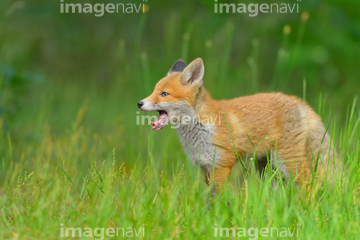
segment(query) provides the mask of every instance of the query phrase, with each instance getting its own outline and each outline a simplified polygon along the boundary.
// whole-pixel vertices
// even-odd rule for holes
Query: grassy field
[[[99,239],[106,229],[118,229],[118,240],[127,237],[140,239],[213,239],[220,238],[267,239],[259,230],[266,228],[270,239],[356,239],[360,234],[360,116],[358,94],[360,90],[360,51],[359,4],[349,0],[302,3],[300,14],[284,15],[262,15],[255,18],[242,15],[214,15],[212,1],[185,4],[181,1],[164,1],[150,2],[147,14],[107,15],[101,18],[82,14],[59,14],[59,3],[46,0],[35,0],[30,3],[2,0],[0,4],[0,143],[0,239],[60,239],[71,228],[79,228],[75,239]],[[261,92],[280,91],[304,98],[322,118],[337,147],[344,169],[344,180],[338,184],[327,182],[320,188],[305,192],[291,182],[271,187],[272,172],[268,172],[264,180],[252,173],[244,182],[238,179],[241,164],[226,186],[223,194],[215,198],[211,207],[206,204],[210,190],[203,181],[200,172],[185,155],[175,131],[169,127],[154,133],[148,125],[142,126],[136,125],[136,118],[147,114],[138,112],[136,102],[150,94],[155,83],[163,77],[176,59],[183,58],[188,62],[197,57],[203,57],[205,64],[204,85],[216,99],[229,98]],[[227,227],[230,234],[235,231],[236,237],[225,237]]]

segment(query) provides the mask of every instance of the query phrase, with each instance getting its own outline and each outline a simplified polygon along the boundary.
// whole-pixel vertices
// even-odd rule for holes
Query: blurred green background
[[[164,1],[147,0],[148,12],[144,14],[106,14],[102,17],[96,17],[92,14],[60,14],[60,0],[34,0],[28,1],[0,0],[0,119],[2,162],[4,172],[15,162],[25,164],[30,171],[41,158],[50,159],[58,154],[46,146],[57,139],[66,158],[76,157],[79,164],[87,164],[93,160],[111,159],[114,147],[117,154],[117,161],[126,163],[129,169],[139,156],[146,154],[151,126],[136,126],[137,107],[136,102],[150,94],[155,83],[163,77],[176,59],[183,58],[187,63],[197,57],[203,57],[205,64],[205,85],[215,99],[230,98],[262,91],[280,91],[302,97],[306,88],[306,99],[312,107],[324,117],[326,124],[331,124],[336,120],[339,125],[344,121],[345,115],[354,98],[360,91],[360,2],[356,0],[304,0],[299,3],[300,13],[286,14],[260,14],[256,17],[250,17],[246,14],[214,14],[214,1],[205,0],[189,1]],[[164,159],[163,164],[172,166],[173,162],[185,158],[174,130],[168,127],[154,135],[155,157]],[[121,2],[143,3],[144,1],[134,0]],[[263,3],[260,1],[243,1],[243,3]],[[292,3],[296,1],[274,1]]]

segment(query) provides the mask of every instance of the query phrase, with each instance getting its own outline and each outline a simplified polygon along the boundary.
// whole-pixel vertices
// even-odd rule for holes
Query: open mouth
[[[152,128],[155,132],[156,131],[160,130],[168,124],[168,115],[166,111],[160,110],[159,111],[158,110],[159,114],[159,115],[158,119],[154,122],[150,122],[151,126],[152,124]]]

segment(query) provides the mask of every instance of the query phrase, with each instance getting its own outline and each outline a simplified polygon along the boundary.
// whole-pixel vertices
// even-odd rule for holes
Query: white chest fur
[[[177,132],[181,141],[185,151],[195,165],[200,164],[201,167],[210,170],[213,166],[219,159],[219,154],[215,152],[215,147],[212,143],[212,137],[214,133],[214,126],[209,124],[204,124],[196,122],[192,122],[191,124],[181,125],[178,129],[177,127]]]

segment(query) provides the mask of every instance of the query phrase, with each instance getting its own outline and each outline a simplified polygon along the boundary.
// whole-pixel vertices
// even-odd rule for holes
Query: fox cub
[[[151,95],[137,103],[140,110],[145,111],[159,111],[159,118],[152,125],[152,129],[156,131],[160,130],[170,122],[174,124],[185,151],[195,165],[200,165],[205,175],[205,180],[207,184],[215,183],[221,187],[230,174],[234,165],[239,159],[256,158],[258,169],[261,173],[270,158],[272,168],[280,170],[285,179],[291,177],[300,185],[309,181],[316,168],[316,175],[321,175],[330,179],[337,174],[338,164],[337,155],[330,142],[330,138],[320,118],[308,104],[294,96],[289,96],[282,93],[263,93],[227,100],[214,100],[203,86],[204,64],[202,58],[197,58],[187,66],[184,61],[180,59],[176,61],[166,76],[157,83]]]

